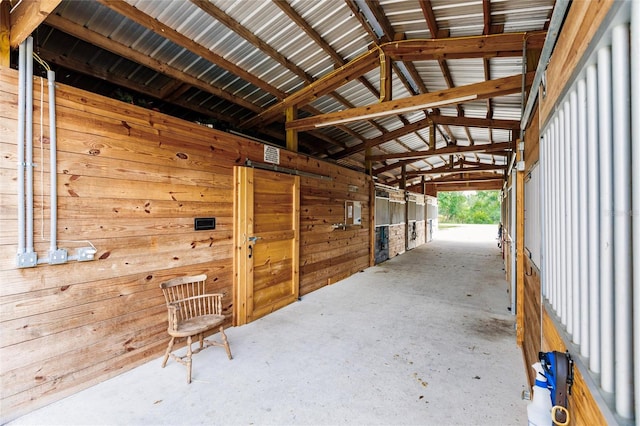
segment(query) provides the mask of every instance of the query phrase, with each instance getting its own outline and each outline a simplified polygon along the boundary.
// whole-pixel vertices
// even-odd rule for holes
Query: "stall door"
[[[235,321],[237,325],[245,324],[270,313],[298,299],[299,285],[299,177],[280,173],[237,166],[234,170],[235,182],[235,199],[234,230],[235,250],[234,259],[236,283],[234,287]]]

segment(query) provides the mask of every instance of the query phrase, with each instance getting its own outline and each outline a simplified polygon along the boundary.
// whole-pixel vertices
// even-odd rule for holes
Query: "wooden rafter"
[[[46,23],[51,26],[61,31],[115,54],[149,68],[155,71],[168,76],[185,82],[199,89],[241,106],[251,111],[258,113],[262,111],[261,108],[241,98],[209,84],[204,82],[162,62],[132,49],[131,48],[99,34],[59,16],[52,14],[47,18]]]
[[[408,172],[407,175],[409,178],[418,176],[440,174],[445,175],[457,173],[467,173],[481,171],[505,171],[507,166],[501,165],[482,164],[477,166],[469,167],[453,168],[449,168],[449,165],[444,166],[434,169],[412,172]]]
[[[368,148],[374,147],[390,141],[405,135],[425,128],[431,126],[431,121],[428,119],[424,119],[417,122],[405,126],[371,139],[367,140],[362,143],[346,149],[333,155],[332,158],[337,159],[345,158],[346,157],[362,151]]]
[[[426,105],[437,103],[440,107],[442,105],[462,103],[466,100],[478,100],[522,92],[522,75],[512,76],[429,93],[401,99],[374,104],[292,121],[286,124],[286,128],[301,131],[338,123],[366,120],[377,114],[378,116],[391,115],[408,108],[415,110],[426,109]],[[527,86],[532,83],[534,72],[526,73],[525,82]]]
[[[491,152],[493,153],[503,151],[511,148],[511,143],[506,142],[502,143],[468,146],[447,146],[436,150],[418,151],[391,154],[377,155],[366,157],[372,161],[380,161],[392,159],[406,159],[411,158],[415,159],[432,157],[447,154],[478,152]]]
[[[240,77],[251,84],[267,92],[280,99],[285,97],[286,93],[269,84],[237,65],[216,54],[207,48],[187,37],[170,27],[144,13],[138,9],[122,0],[97,0],[102,4],[127,18],[165,38],[216,65]]]
[[[17,48],[54,10],[61,2],[61,0],[30,0],[20,2],[14,9],[10,15],[10,47]]]
[[[418,40],[391,42],[374,48],[368,51],[337,69],[277,103],[262,113],[242,124],[243,127],[252,127],[271,122],[281,117],[286,107],[294,105],[298,107],[305,105],[347,83],[356,79],[379,66],[379,58],[380,50],[393,59],[398,61],[433,60],[439,57],[448,58],[477,58],[503,56],[522,56],[522,44],[524,39],[531,40],[538,39],[534,36],[527,37],[527,33],[510,33],[491,36],[475,36],[451,39]]]

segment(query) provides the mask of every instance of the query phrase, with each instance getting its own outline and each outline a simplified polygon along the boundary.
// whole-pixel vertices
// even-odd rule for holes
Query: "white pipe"
[[[18,99],[18,118],[17,141],[17,181],[18,189],[17,193],[18,209],[18,247],[17,252],[18,256],[25,254],[26,235],[25,232],[25,138],[25,107],[26,99],[25,95],[26,87],[26,42],[22,42],[19,47],[18,72],[19,70]]]
[[[614,366],[614,306],[613,283],[613,220],[612,145],[611,76],[611,53],[609,47],[603,47],[598,52],[598,66],[599,132],[600,208],[600,295],[601,359],[601,387],[606,392],[612,393],[615,389]]]
[[[632,186],[633,213],[632,217],[633,243],[633,265],[640,265],[640,79],[634,77],[631,82],[632,118]],[[634,302],[634,350],[635,364],[634,375],[635,397],[635,417],[637,422],[640,417],[640,267],[634,267],[634,282],[633,286]],[[637,75],[640,71],[640,2],[636,1],[631,3],[631,49],[630,53],[632,74]]]
[[[558,315],[561,308],[560,297],[560,291],[561,273],[560,269],[561,257],[561,242],[562,240],[560,230],[561,226],[560,215],[560,165],[561,161],[560,150],[561,144],[559,143],[560,123],[559,115],[557,112],[554,118],[553,154],[554,164],[554,191],[555,195],[554,208],[554,229],[553,227],[555,244],[554,255],[554,269],[553,292],[554,302],[553,307]]]
[[[34,253],[33,209],[33,115],[33,38],[28,36],[26,46],[26,127],[25,131],[26,149],[26,250],[27,253]]]
[[[567,137],[565,108],[564,105],[560,108],[559,115],[559,123],[560,125],[558,143],[560,154],[558,168],[559,166],[560,212],[560,223],[559,234],[561,242],[561,256],[559,264],[561,274],[558,283],[560,292],[560,302],[558,312],[563,325],[567,325],[567,277],[567,234],[568,230],[566,218],[567,206],[566,181],[568,159],[566,141]]]
[[[631,171],[630,109],[629,28],[627,23],[614,27],[612,33],[612,81],[613,117],[613,165],[614,210],[614,238],[615,328],[615,375],[616,409],[619,415],[627,419],[633,418],[633,386],[631,378],[633,374],[632,327],[632,275],[631,252]]]
[[[587,123],[586,80],[583,78],[578,81],[577,87],[578,117],[579,124],[577,137],[578,163],[578,177],[579,187],[577,191],[580,195],[578,207],[579,213],[579,227],[578,234],[580,239],[579,248],[579,260],[578,264],[580,269],[578,282],[580,285],[580,352],[582,356],[589,357],[589,286],[588,263],[588,222],[587,217],[588,207],[587,203],[588,199],[589,188],[587,184],[588,177],[587,160]]]
[[[638,78],[634,78],[631,83],[632,115],[632,167],[633,233],[633,265],[640,265],[640,82]],[[635,378],[635,418],[640,419],[640,324],[640,288],[640,267],[635,267],[634,272],[634,316],[636,325],[634,329],[635,355],[635,368],[634,372]],[[640,2],[632,2],[631,9],[631,64],[632,74],[640,72]]]
[[[562,143],[564,150],[564,160],[561,166],[564,173],[564,196],[563,194],[564,208],[563,217],[564,223],[563,227],[564,233],[564,259],[563,266],[565,279],[563,283],[563,290],[564,318],[567,331],[570,335],[573,333],[573,316],[572,293],[573,284],[571,243],[572,239],[571,214],[571,170],[572,166],[571,161],[571,107],[568,99],[563,103],[564,113],[564,133]]]
[[[50,161],[50,250],[50,260],[57,249],[57,141],[56,118],[56,105],[55,82],[55,72],[50,69],[47,73],[48,83],[49,105]]]
[[[600,237],[599,222],[599,202],[600,192],[599,181],[598,122],[598,100],[597,71],[596,64],[588,65],[586,72],[587,84],[587,168],[589,169],[588,180],[589,193],[588,198],[588,243],[589,251],[588,255],[589,279],[589,369],[596,374],[600,373],[600,332],[599,313],[600,309],[599,278]]]
[[[582,282],[580,278],[580,260],[579,256],[580,252],[579,217],[580,212],[578,204],[579,198],[578,170],[579,166],[578,143],[578,100],[577,91],[573,90],[570,94],[570,114],[571,137],[569,141],[570,145],[571,157],[570,165],[571,177],[570,195],[571,199],[570,225],[571,227],[571,254],[572,284],[571,282],[572,293],[570,297],[572,308],[572,322],[573,326],[572,339],[574,343],[581,344],[581,333],[580,318],[581,304],[580,285]]]

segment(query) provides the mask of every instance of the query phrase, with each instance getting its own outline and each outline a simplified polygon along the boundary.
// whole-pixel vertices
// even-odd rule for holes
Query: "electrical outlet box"
[[[49,253],[49,263],[52,264],[62,264],[67,262],[68,260],[68,255],[67,250],[63,249],[58,249],[54,251]]]
[[[20,268],[34,267],[37,266],[37,254],[34,252],[30,252],[32,253],[28,253],[18,254],[17,259],[17,267]]]
[[[94,260],[94,256],[97,252],[97,250],[93,247],[85,247],[77,249],[76,256],[78,261],[90,261]]]

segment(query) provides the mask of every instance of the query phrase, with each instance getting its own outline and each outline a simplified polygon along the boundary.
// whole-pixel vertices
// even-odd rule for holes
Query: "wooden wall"
[[[93,243],[97,249],[96,260],[22,269],[15,268],[17,245],[17,71],[0,67],[0,254],[0,277],[0,376],[2,391],[0,423],[106,379],[159,356],[166,346],[166,311],[158,283],[178,275],[207,273],[211,290],[223,292],[225,313],[232,318],[233,252],[233,166],[243,164],[245,160],[263,161],[263,145],[155,112],[58,84],[57,89],[59,247],[71,250]],[[281,166],[332,176],[330,182],[309,178],[301,178],[301,232],[300,291],[301,296],[369,266],[369,176],[283,150],[281,154]],[[46,257],[49,221],[48,112],[45,81],[43,144],[40,150],[40,78],[35,78],[35,164],[35,248],[40,257]],[[344,221],[344,200],[361,200],[363,225],[335,231],[330,225]],[[216,230],[193,232],[194,217],[216,217]]]

